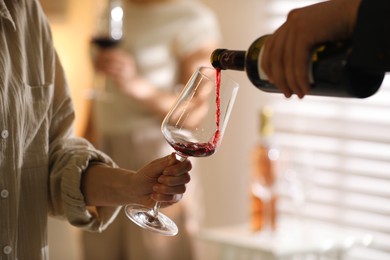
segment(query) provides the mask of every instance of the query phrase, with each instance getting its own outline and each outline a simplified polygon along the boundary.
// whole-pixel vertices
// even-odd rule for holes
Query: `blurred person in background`
[[[184,85],[199,65],[210,65],[209,58],[211,53],[218,45],[221,35],[216,18],[208,8],[196,0],[123,0],[123,36],[118,46],[111,48],[94,48],[93,63],[97,72],[106,74],[107,79],[105,88],[109,96],[108,100],[94,98],[85,136],[106,153],[121,167],[137,170],[145,163],[172,150],[163,137],[160,129],[161,123]],[[140,228],[130,221],[123,211],[113,224],[103,233],[83,232],[82,237],[85,260],[141,260],[190,260],[194,258],[194,252],[190,234],[196,230],[197,220],[191,218],[200,212],[185,215],[185,208],[195,211],[191,195],[183,204],[178,204],[163,212],[179,226],[179,235],[172,237],[165,237]],[[130,151],[137,151],[135,157]],[[196,172],[192,177],[196,177]]]
[[[386,0],[371,1],[367,0],[338,0],[336,1],[326,1],[293,10],[289,14],[285,23],[277,29],[265,44],[261,66],[270,80],[288,97],[296,93],[300,98],[307,94],[310,88],[308,67],[313,49],[320,44],[327,42],[349,40],[353,48],[349,58],[349,64],[355,68],[367,71],[378,72],[390,71],[390,1]]]

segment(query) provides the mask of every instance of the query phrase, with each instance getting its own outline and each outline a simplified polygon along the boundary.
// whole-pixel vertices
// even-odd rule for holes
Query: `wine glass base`
[[[141,205],[134,204],[125,206],[125,212],[128,218],[136,224],[141,227],[159,234],[167,236],[175,236],[178,232],[178,228],[174,222],[166,216],[160,212],[158,213],[157,217],[153,217],[152,209]]]

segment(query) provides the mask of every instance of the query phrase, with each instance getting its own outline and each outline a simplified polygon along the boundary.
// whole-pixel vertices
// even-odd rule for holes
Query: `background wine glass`
[[[199,67],[194,73],[184,88],[173,106],[166,116],[162,124],[161,129],[164,136],[167,141],[174,149],[179,160],[184,160],[187,156],[202,157],[213,155],[220,144],[238,91],[239,85],[228,77],[220,77],[220,71],[217,71],[213,68],[203,67]],[[177,235],[178,229],[175,223],[159,211],[160,204],[158,201],[153,209],[148,208],[141,205],[127,205],[125,211],[128,217],[138,225],[142,227],[164,235]]]
[[[98,21],[96,30],[91,40],[92,44],[101,49],[106,49],[110,48],[117,47],[121,40],[123,36],[123,9],[122,0],[111,0],[105,8],[102,13]],[[104,74],[97,72],[95,76],[94,83],[94,88],[88,93],[88,97],[92,99],[97,99],[105,101],[110,101],[110,96],[106,89],[106,77]]]

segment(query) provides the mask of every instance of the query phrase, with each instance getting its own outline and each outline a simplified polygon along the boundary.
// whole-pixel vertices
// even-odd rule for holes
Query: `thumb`
[[[158,178],[162,173],[165,169],[167,167],[175,164],[176,162],[177,161],[174,153],[171,154],[166,156],[155,160],[150,163],[146,166],[144,167],[145,173],[146,175],[152,178]]]
[[[175,153],[171,153],[171,154],[167,156],[168,165],[165,166],[167,167],[173,165],[176,163],[177,163],[177,159]]]

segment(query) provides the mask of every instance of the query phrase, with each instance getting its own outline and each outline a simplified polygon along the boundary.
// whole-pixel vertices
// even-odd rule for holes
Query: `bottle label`
[[[268,77],[264,71],[261,66],[261,64],[264,48],[261,48],[258,59],[258,74],[260,79],[268,81],[269,78]],[[310,58],[309,67],[308,65],[309,76],[309,80],[310,84],[314,84],[314,80],[312,68],[312,61]]]

